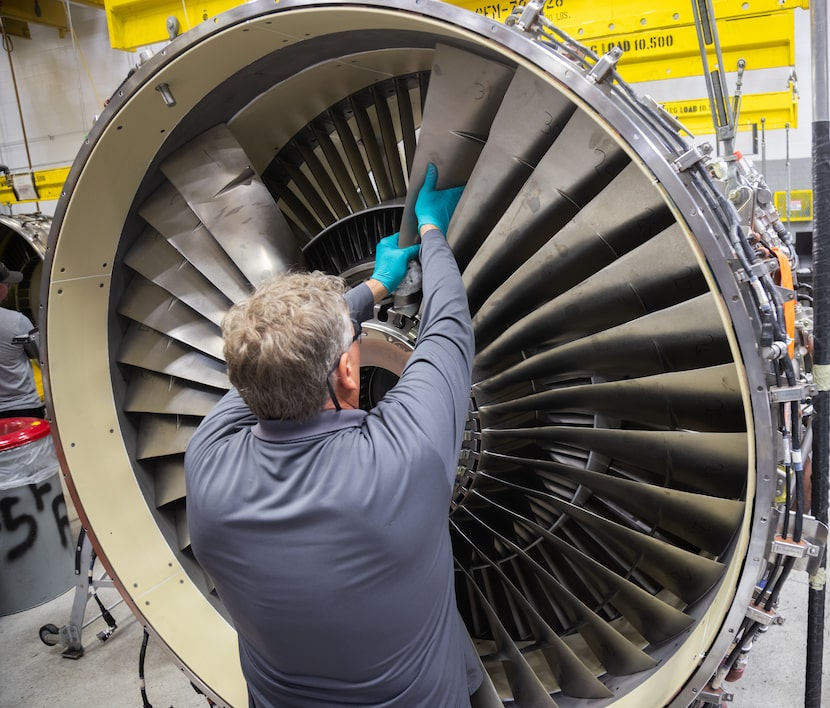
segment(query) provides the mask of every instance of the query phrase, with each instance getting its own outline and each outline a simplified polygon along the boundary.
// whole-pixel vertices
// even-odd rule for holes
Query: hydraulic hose
[[[152,704],[149,702],[146,691],[146,687],[144,673],[144,668],[147,646],[149,639],[149,634],[146,628],[144,630],[139,656],[139,676],[140,692],[142,700],[142,708],[152,708]]]
[[[814,380],[818,389],[814,404],[811,514],[820,522],[826,524],[828,520],[828,455],[830,444],[830,323],[830,102],[828,98],[828,17],[826,3],[811,3],[811,42],[813,59],[813,176],[814,213],[813,230]],[[805,681],[805,708],[818,708],[821,704],[822,663],[825,608],[825,586],[826,552],[820,563],[819,571],[812,577],[808,594],[807,643]]]

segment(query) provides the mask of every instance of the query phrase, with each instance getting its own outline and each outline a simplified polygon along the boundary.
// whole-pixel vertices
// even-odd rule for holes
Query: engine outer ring
[[[712,229],[719,217],[694,191],[698,185],[671,165],[660,133],[650,124],[637,119],[608,87],[589,83],[578,69],[541,45],[498,23],[437,2],[365,2],[309,3],[287,0],[278,4],[260,2],[237,8],[175,40],[120,87],[82,148],[62,193],[49,243],[41,301],[47,305],[44,330],[46,395],[60,460],[84,525],[89,529],[107,569],[133,609],[166,645],[197,682],[212,677],[206,688],[221,701],[231,705],[244,705],[245,697],[232,630],[192,584],[150,517],[119,432],[122,428],[115,402],[119,381],[110,361],[110,296],[119,238],[143,189],[145,172],[167,147],[166,139],[209,86],[232,75],[274,38],[267,26],[274,19],[290,44],[306,32],[324,34],[327,27],[393,26],[481,46],[547,76],[590,112],[600,115],[619,139],[653,175],[688,231],[714,292],[721,293],[720,305],[738,361],[744,364],[745,396],[753,410],[748,426],[755,447],[750,452],[750,505],[726,580],[721,584],[717,627],[699,628],[660,676],[684,674],[682,685],[649,679],[618,704],[642,705],[659,696],[686,706],[715,669],[740,622],[762,566],[768,512],[774,484],[768,471],[753,480],[751,471],[775,469],[766,378],[755,349],[754,308],[748,291],[736,281],[723,236]],[[165,639],[181,633],[182,608],[186,608],[192,641],[174,645]],[[177,99],[176,106],[165,108],[155,86],[168,83]],[[90,414],[81,421],[72,413],[79,404]],[[101,521],[118,517],[120,530]],[[110,165],[119,164],[115,179]]]

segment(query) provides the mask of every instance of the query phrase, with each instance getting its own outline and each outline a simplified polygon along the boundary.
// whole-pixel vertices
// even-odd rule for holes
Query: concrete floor
[[[75,591],[69,591],[56,599],[33,609],[0,618],[0,708],[104,708],[142,706],[138,675],[138,662],[143,628],[122,603],[111,611],[119,627],[104,644],[95,636],[107,626],[100,618],[84,629],[82,638],[86,654],[78,661],[61,657],[61,646],[47,646],[39,640],[38,629],[50,622],[60,627],[68,622]],[[803,706],[807,592],[808,588],[806,573],[797,573],[790,578],[781,597],[780,612],[785,619],[785,625],[771,628],[753,647],[746,672],[740,681],[726,685],[735,695],[731,705],[737,708],[793,708]],[[194,691],[188,679],[173,662],[159,642],[151,638],[148,646],[145,665],[147,699],[156,708],[204,708],[209,702]],[[830,624],[829,620],[825,629],[823,705],[830,705]],[[104,587],[97,594],[108,607],[119,600],[117,591]],[[87,620],[99,615],[93,600],[87,606]]]
[[[78,660],[63,659],[60,645],[50,647],[39,641],[38,630],[43,624],[51,623],[60,627],[68,622],[75,590],[37,608],[0,618],[0,707],[7,708],[123,708],[142,705],[138,675],[138,664],[143,628],[123,603],[110,610],[118,627],[107,641],[102,643],[95,635],[108,627],[100,618],[83,630],[82,639],[86,654]],[[195,692],[188,679],[174,663],[159,642],[151,638],[148,644],[145,662],[145,680],[148,701],[156,708],[204,708],[209,705],[206,699]],[[120,600],[115,589],[102,589],[97,593],[107,607]],[[98,616],[97,605],[92,599],[87,606],[87,619]]]

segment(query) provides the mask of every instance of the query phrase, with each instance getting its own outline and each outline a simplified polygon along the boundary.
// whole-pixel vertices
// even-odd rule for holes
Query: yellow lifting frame
[[[239,0],[181,0],[177,2],[169,0],[105,0],[106,15],[111,46],[116,49],[133,50],[139,47],[158,42],[166,41],[215,17],[224,11],[242,4]],[[177,32],[172,37],[167,24],[169,18],[175,18],[177,25]]]
[[[702,75],[702,64],[695,26],[685,25],[670,29],[619,34],[600,37],[586,42],[587,46],[600,55],[619,45],[624,51],[617,68],[623,79],[630,83],[696,76]],[[737,71],[738,59],[744,59],[747,70],[794,66],[795,59],[794,19],[790,11],[789,16],[782,13],[733,19],[717,22],[725,71]],[[709,67],[716,65],[716,57],[713,50],[708,53]]]
[[[744,94],[742,98],[738,125],[735,127],[739,131],[751,130],[754,124],[760,129],[762,118],[766,130],[783,129],[788,126],[793,129],[797,127],[798,113],[798,102],[790,91],[756,94]],[[710,104],[707,98],[688,100],[668,102],[661,104],[669,113],[677,119],[694,135],[702,135],[715,134]]]
[[[0,175],[0,205],[11,205],[29,202],[57,200],[70,170],[68,166],[8,176]],[[743,95],[738,130],[750,130],[753,124],[760,125],[761,118],[765,118],[765,128],[769,130],[785,128],[788,123],[790,128],[796,128],[798,119],[797,102],[791,91]],[[663,107],[676,118],[694,135],[704,135],[713,133],[711,110],[708,100],[704,98],[663,103]],[[22,177],[28,182],[29,174],[37,193],[38,199],[18,198],[13,187],[15,176]]]
[[[638,0],[609,0],[604,4],[598,4],[593,0],[547,0],[544,13],[552,22],[579,41],[588,44],[590,40],[613,35],[676,29],[683,26],[694,27],[694,20],[689,0],[656,0],[648,4]],[[105,4],[111,44],[115,49],[133,50],[139,47],[170,39],[167,19],[175,18],[180,33],[214,17],[223,11],[243,3],[238,0],[105,0]],[[714,0],[714,13],[718,21],[756,16],[809,7],[808,0],[737,0]],[[519,3],[515,0],[455,0],[452,4],[503,22]]]
[[[694,26],[694,18],[691,1],[687,0],[658,0],[648,3],[641,0],[608,0],[605,6],[593,3],[589,0],[546,0],[545,14],[552,22],[579,41],[615,34],[676,28],[685,25]],[[718,22],[735,19],[775,13],[796,8],[809,9],[808,0],[726,0],[713,0],[714,16]]]
[[[600,13],[592,0],[547,0],[545,15],[562,29],[601,55],[617,44],[625,50],[618,68],[625,81],[634,82],[700,75],[701,65],[691,9],[687,2],[658,0],[646,8],[642,0],[611,0]],[[784,22],[781,14],[810,7],[808,0],[755,0],[749,5],[743,0],[714,0],[725,64],[728,68],[744,57],[750,70],[794,64],[794,23],[791,16]],[[181,33],[241,3],[236,0],[104,0],[111,44],[116,49],[131,49],[169,39],[168,18],[175,17]],[[764,118],[766,129],[797,128],[797,103],[790,91],[743,96],[739,130],[746,130]],[[31,172],[38,199],[17,196],[10,180],[0,174],[0,205],[58,199],[70,167]],[[694,134],[713,133],[710,106],[705,98],[667,103],[663,106]],[[451,4],[503,21],[518,3],[514,0],[483,3],[479,0],[458,0]],[[17,20],[24,27],[34,14],[25,0],[2,0],[3,15]],[[58,0],[39,0],[48,13],[47,22],[64,31],[66,22],[63,4]],[[102,0],[81,0],[85,5],[100,6]]]
[[[40,13],[36,13],[34,1],[30,0],[1,0],[0,5],[0,13],[3,17],[16,22],[14,29],[19,28],[19,23],[35,23],[57,28],[60,37],[64,37],[70,31],[64,3],[59,0],[38,0]],[[19,31],[14,33],[19,35]]]
[[[31,39],[31,32],[27,22],[3,16],[3,24],[5,32],[7,35],[19,37],[26,39]]]
[[[13,205],[17,204],[56,200],[60,197],[62,189],[71,167],[60,167],[50,169],[35,171],[31,173],[15,173],[10,176],[0,175],[0,205]],[[30,179],[37,193],[37,198],[31,198],[22,194],[19,190],[15,189],[14,184],[16,179],[20,180],[28,185]]]

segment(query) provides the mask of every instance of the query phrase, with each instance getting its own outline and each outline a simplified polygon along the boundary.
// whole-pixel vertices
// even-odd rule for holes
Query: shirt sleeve
[[[470,404],[471,373],[475,346],[470,314],[465,289],[453,254],[442,233],[436,229],[423,234],[420,255],[423,273],[423,295],[422,316],[416,346],[398,382],[375,409],[393,435],[405,440],[412,440],[414,444],[431,446],[443,462],[445,475],[450,485],[454,484],[459,449]]]
[[[14,336],[19,336],[28,335],[34,329],[35,329],[32,323],[26,316],[21,313],[18,313],[18,318],[15,329]]]
[[[351,289],[345,293],[345,298],[350,311],[350,317],[360,322],[364,322],[372,317],[374,304],[374,297],[369,287],[364,283],[363,283]]]

